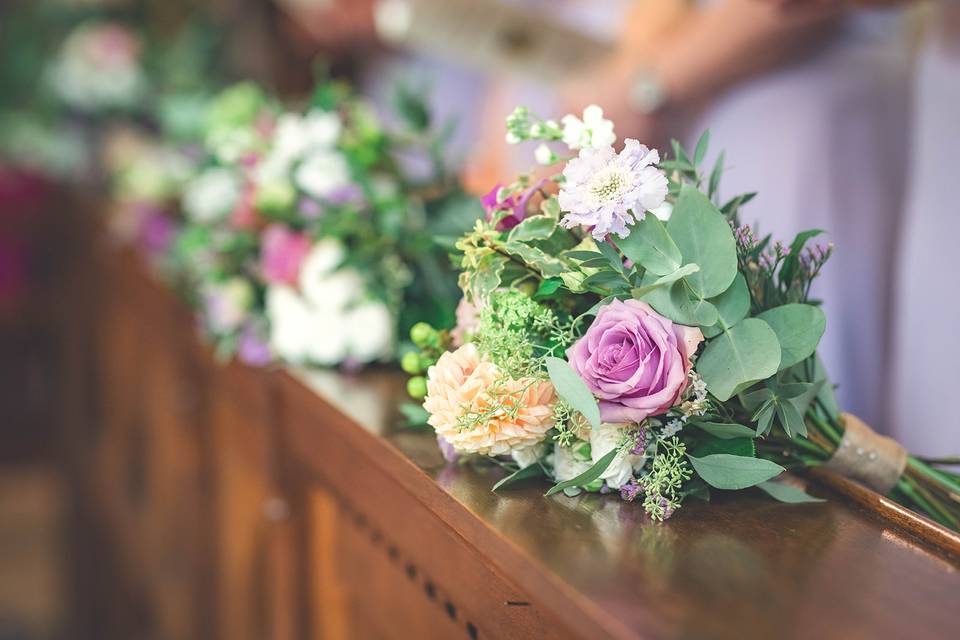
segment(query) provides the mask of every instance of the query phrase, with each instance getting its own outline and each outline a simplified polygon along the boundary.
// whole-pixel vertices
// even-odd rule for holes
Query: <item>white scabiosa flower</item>
[[[590,434],[591,453],[592,461],[595,464],[611,451],[617,448],[622,444],[624,430],[630,425],[622,424],[603,424],[599,427],[591,429]],[[612,462],[600,476],[611,489],[618,489],[633,478],[634,468],[641,459],[640,456],[630,454],[628,450],[624,450],[615,456]]]
[[[205,171],[189,182],[186,186],[182,201],[184,212],[192,221],[204,224],[211,224],[222,220],[232,211],[239,201],[242,186],[240,178],[234,171],[224,168],[213,168]]]
[[[612,146],[616,141],[613,122],[603,117],[603,109],[596,105],[590,105],[584,111],[582,120],[574,115],[570,114],[563,117],[561,121],[563,142],[567,144],[570,149],[575,150],[587,148],[601,148]]]
[[[350,180],[349,166],[341,153],[331,150],[322,150],[311,153],[297,168],[294,175],[294,179],[297,185],[310,196],[321,199],[325,199],[339,189],[349,184]]]
[[[629,234],[628,223],[642,219],[646,211],[660,206],[664,203],[668,190],[667,177],[655,165],[659,160],[659,153],[632,139],[626,139],[623,150],[618,154],[611,145],[597,149],[582,149],[578,157],[571,160],[564,169],[563,174],[566,180],[558,196],[560,207],[566,214],[561,221],[562,226],[569,228],[580,225],[590,227],[595,238],[602,241],[610,232],[626,238]]]
[[[591,462],[587,460],[583,460],[576,456],[572,448],[555,445],[552,459],[554,470],[555,479],[558,483],[573,479],[586,471],[592,466]]]

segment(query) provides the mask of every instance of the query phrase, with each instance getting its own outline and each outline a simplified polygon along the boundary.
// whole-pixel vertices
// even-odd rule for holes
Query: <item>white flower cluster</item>
[[[364,284],[359,273],[351,268],[338,268],[345,258],[345,249],[338,240],[326,239],[317,243],[304,260],[299,279],[299,290],[285,285],[271,285],[266,292],[266,313],[271,326],[270,339],[271,347],[278,356],[290,362],[304,364],[334,365],[349,360],[364,363],[388,357],[392,352],[394,340],[394,319],[385,303],[365,299]]]
[[[599,428],[592,428],[589,433],[590,459],[579,454],[577,444],[571,447],[554,445],[552,460],[556,482],[562,482],[571,479],[583,473],[614,449],[620,450],[613,460],[599,478],[611,489],[618,489],[631,480],[636,472],[642,468],[646,461],[645,456],[632,454],[629,446],[625,446],[625,434],[631,425],[623,424],[601,424]]]
[[[528,140],[544,140],[534,151],[534,157],[537,163],[546,166],[552,165],[560,159],[547,142],[561,141],[571,150],[576,151],[582,149],[598,149],[612,146],[617,140],[613,122],[603,117],[603,109],[596,105],[591,105],[583,110],[582,118],[569,113],[558,122],[554,120],[535,120],[526,107],[518,107],[508,118],[506,140],[508,144],[516,144]]]
[[[279,117],[274,134],[270,151],[257,169],[255,179],[258,185],[267,185],[281,181],[292,181],[296,186],[311,197],[324,199],[349,183],[350,179],[349,167],[345,158],[336,148],[342,127],[339,117],[332,113],[315,110],[302,116],[295,113],[286,113]]]
[[[201,224],[213,224],[226,218],[239,202],[242,189],[242,179],[235,169],[223,167],[213,167],[204,171],[190,181],[185,187],[182,199],[182,208],[188,219]]]

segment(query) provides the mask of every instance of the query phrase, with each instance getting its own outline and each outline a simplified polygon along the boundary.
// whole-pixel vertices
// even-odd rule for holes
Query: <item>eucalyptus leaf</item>
[[[779,367],[782,370],[802,361],[814,353],[825,330],[826,320],[824,312],[817,307],[806,304],[792,303],[773,308],[761,313],[757,317],[768,324],[775,332],[781,348],[781,361]]]
[[[550,237],[557,225],[557,220],[549,216],[540,215],[529,217],[522,221],[509,232],[508,238],[508,242],[522,242],[534,240],[541,240]]]
[[[639,299],[648,293],[656,289],[670,285],[679,280],[700,270],[697,264],[688,264],[681,267],[672,273],[655,279],[647,284],[641,284],[641,286],[633,289],[632,292],[633,297]]]
[[[703,328],[703,334],[708,338],[718,335],[723,331],[733,327],[745,318],[749,312],[751,299],[748,287],[742,274],[738,273],[735,278],[732,285],[723,293],[709,300],[717,309],[719,317],[717,324]]]
[[[825,502],[826,500],[811,496],[799,488],[781,482],[767,481],[757,484],[756,486],[778,501],[792,504]]]
[[[545,362],[550,379],[557,392],[570,406],[583,415],[594,428],[599,428],[601,421],[599,408],[596,400],[586,384],[567,362],[559,358],[553,357],[546,357]]]
[[[735,240],[730,226],[724,217],[704,194],[691,185],[684,185],[665,228],[680,250],[683,263],[697,263],[702,269],[688,278],[691,288],[700,298],[711,298],[724,292],[732,283],[737,273],[738,266]]]
[[[708,326],[716,324],[719,316],[715,307],[709,301],[692,298],[686,284],[686,280],[681,279],[668,288],[662,287],[654,289],[643,295],[641,299],[649,303],[658,313],[679,324],[690,326]],[[642,286],[647,282],[646,275],[641,282]]]
[[[499,489],[507,487],[523,480],[543,476],[544,472],[540,464],[535,463],[521,468],[498,481],[490,490],[496,492]]]
[[[749,427],[740,424],[734,423],[700,422],[690,422],[693,426],[715,437],[723,439],[730,439],[748,437],[752,438],[756,436],[755,430]]]
[[[702,377],[709,391],[720,401],[726,401],[736,392],[737,388],[754,381],[765,380],[776,373],[780,362],[780,349],[776,335],[766,323],[755,318],[747,318],[730,330],[708,341],[706,348],[697,361],[696,370]]]
[[[779,465],[766,459],[725,454],[715,454],[699,458],[688,456],[692,466],[698,475],[709,485],[719,489],[732,490],[742,489],[753,486],[777,476],[785,470]]]
[[[619,448],[614,448],[606,454],[586,471],[571,479],[557,484],[547,491],[545,495],[549,496],[559,492],[571,488],[582,487],[588,485],[597,479],[605,472],[619,452]]]
[[[680,250],[661,221],[655,216],[649,214],[631,227],[630,233],[626,238],[618,239],[616,243],[624,255],[650,273],[661,276],[675,272],[682,264],[682,258]]]

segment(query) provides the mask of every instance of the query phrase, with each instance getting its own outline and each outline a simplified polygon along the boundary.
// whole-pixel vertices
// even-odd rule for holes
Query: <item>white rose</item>
[[[603,424],[598,428],[593,428],[590,432],[591,456],[594,464],[621,444],[623,431],[630,425],[622,424]],[[641,458],[626,451],[623,451],[616,455],[611,463],[600,477],[605,480],[608,486],[613,489],[618,489],[632,478],[635,465]]]
[[[309,195],[322,199],[327,197],[340,188],[348,184],[350,179],[349,168],[345,159],[339,152],[323,150],[313,153],[305,159],[295,172],[294,179],[298,186]]]
[[[317,110],[313,110],[307,114],[303,120],[303,135],[311,148],[330,148],[336,144],[341,134],[342,125],[338,116],[334,113]]]
[[[394,338],[394,319],[386,305],[380,302],[372,301],[362,303],[350,309],[346,315],[345,324],[349,346],[350,355],[357,360],[365,363],[385,358],[392,353]]]
[[[575,478],[586,471],[592,466],[590,462],[581,460],[574,455],[572,448],[554,445],[553,461],[554,471],[556,482],[562,482]]]
[[[571,150],[577,150],[583,148],[591,148],[599,149],[611,146],[616,142],[613,123],[603,117],[603,111],[598,105],[590,105],[584,111],[582,120],[571,114],[565,116],[561,119],[562,129],[562,138]]]
[[[266,295],[266,312],[270,325],[270,335],[269,340],[272,350],[282,359],[295,363],[306,362],[310,348],[310,342],[313,330],[311,312],[295,290],[285,285],[275,285],[268,288]]]
[[[191,220],[203,224],[210,224],[223,219],[231,212],[238,202],[241,192],[241,185],[240,178],[231,170],[224,168],[216,168],[206,170],[187,184],[183,197],[183,210]]]

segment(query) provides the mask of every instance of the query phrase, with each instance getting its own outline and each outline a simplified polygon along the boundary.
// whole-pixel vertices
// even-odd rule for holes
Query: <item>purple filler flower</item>
[[[679,401],[687,383],[692,358],[703,338],[700,329],[676,324],[655,312],[647,303],[636,300],[615,300],[602,308],[582,338],[567,350],[568,361],[598,399],[602,421],[609,423],[638,423],[650,416],[663,414]]]
[[[273,360],[273,356],[266,340],[260,335],[260,331],[254,326],[248,324],[240,334],[237,349],[237,356],[241,362],[247,365],[255,367],[260,367],[265,366]]]
[[[140,243],[147,255],[155,257],[166,254],[173,241],[177,231],[175,222],[160,209],[154,206],[144,205],[139,232]]]
[[[624,238],[630,234],[627,224],[643,218],[646,211],[657,208],[664,203],[668,190],[668,182],[663,172],[654,165],[659,162],[659,154],[633,139],[627,139],[621,152],[617,154],[612,147],[581,149],[579,157],[571,160],[562,172],[566,180],[559,194],[559,203],[562,211],[567,212],[560,224],[568,228],[579,226],[592,227],[592,235],[600,241],[612,232]]]

